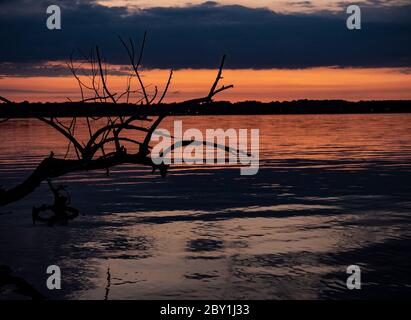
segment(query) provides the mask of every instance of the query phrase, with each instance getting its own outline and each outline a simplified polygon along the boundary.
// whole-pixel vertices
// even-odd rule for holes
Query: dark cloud
[[[97,44],[104,49],[104,55],[112,63],[127,64],[127,58],[116,36],[132,37],[138,42],[146,29],[149,35],[144,61],[146,67],[173,68],[202,68],[215,67],[223,53],[229,54],[228,67],[235,68],[302,68],[320,66],[346,66],[377,67],[390,66],[407,67],[411,65],[411,5],[399,7],[367,6],[363,8],[363,29],[359,31],[348,31],[345,21],[347,16],[344,9],[339,13],[324,12],[313,14],[279,14],[264,8],[256,9],[235,5],[220,6],[215,2],[209,2],[199,5],[185,7],[153,8],[132,11],[120,7],[110,8],[85,0],[70,1],[66,0],[51,2],[62,6],[62,30],[50,31],[46,29],[46,8],[51,1],[36,0],[2,0],[0,4],[0,37],[1,41],[0,62],[25,63],[29,65],[49,60],[61,61],[67,59],[73,49],[79,48],[86,50]],[[307,5],[310,1],[294,1]]]
[[[22,62],[12,63],[8,62],[0,63],[0,75],[6,76],[30,77],[35,76],[56,76],[54,77],[72,75],[72,73],[67,63],[57,62],[51,64],[48,62],[39,61],[37,62]],[[129,75],[132,71],[131,67],[127,65],[123,66],[112,66],[109,69],[109,73],[112,75]],[[90,75],[90,68],[87,68],[88,64],[82,61],[81,63],[74,63],[75,67],[76,73],[80,75]]]

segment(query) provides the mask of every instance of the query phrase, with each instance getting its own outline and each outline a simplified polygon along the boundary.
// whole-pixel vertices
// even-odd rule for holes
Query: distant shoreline
[[[4,103],[0,104],[0,118],[25,118],[48,117],[93,117],[116,116],[128,116],[138,114],[150,116],[154,116],[165,113],[171,116],[200,115],[275,115],[312,114],[375,114],[398,113],[411,113],[411,100],[391,100],[363,101],[353,102],[342,100],[295,100],[297,101],[275,102],[266,103],[254,101],[246,101],[234,103],[222,101],[203,104],[185,104],[178,103],[155,105],[150,106],[129,104],[95,103],[80,103],[76,102],[58,103],[31,103],[27,102],[19,103]]]

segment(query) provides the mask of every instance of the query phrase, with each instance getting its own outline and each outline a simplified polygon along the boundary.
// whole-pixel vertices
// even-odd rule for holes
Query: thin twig
[[[165,89],[159,101],[158,100],[158,104],[161,104],[165,97],[168,91],[171,81],[173,74],[173,69],[171,69],[169,76],[168,81],[166,85]]]
[[[135,62],[135,55],[134,46],[133,42],[131,38],[129,39],[130,45],[130,49],[128,46],[119,35],[119,39],[123,45],[126,50],[130,60],[131,65],[135,73],[138,80],[144,96],[147,105],[150,105],[150,101],[147,94],[146,89],[139,73],[138,67],[141,65],[142,58],[146,40],[146,33],[145,31],[141,47],[139,58],[137,64]]]
[[[105,77],[103,71],[101,60],[101,59],[98,46],[96,46],[96,52],[99,68],[101,79],[103,87],[103,88],[107,94],[111,99],[113,103],[116,103],[116,100],[115,100],[113,95],[110,92],[107,87]]]

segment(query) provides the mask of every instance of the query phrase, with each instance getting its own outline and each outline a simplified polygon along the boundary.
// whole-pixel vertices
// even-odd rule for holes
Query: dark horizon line
[[[411,100],[371,100],[367,101],[327,100],[313,100],[304,99],[300,100],[264,102],[256,101],[244,101],[238,102],[218,101],[200,104],[186,103],[166,103],[158,105],[154,104],[149,106],[123,103],[116,104],[110,103],[53,102],[37,103],[24,102],[16,103],[0,103],[0,117],[9,119],[16,118],[57,117],[90,117],[143,115],[150,116],[156,116],[162,114],[181,116],[188,115],[242,115],[297,114],[350,114],[373,113],[411,113]]]

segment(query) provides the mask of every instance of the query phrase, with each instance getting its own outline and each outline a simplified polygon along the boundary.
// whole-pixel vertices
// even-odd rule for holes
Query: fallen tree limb
[[[169,113],[160,111],[154,121],[139,111],[140,105],[135,104],[132,111],[126,115],[122,114],[118,101],[114,98],[118,94],[108,89],[107,74],[107,65],[103,66],[103,60],[98,46],[95,46],[95,52],[92,50],[89,57],[82,55],[89,61],[91,68],[90,84],[85,83],[77,72],[71,55],[68,65],[79,86],[81,94],[81,100],[80,105],[89,108],[85,101],[100,101],[101,105],[97,103],[91,105],[98,105],[94,112],[103,107],[110,109],[113,114],[104,116],[103,123],[95,122],[101,119],[95,119],[86,113],[86,120],[89,137],[85,142],[76,132],[77,114],[67,124],[55,117],[36,114],[33,116],[56,130],[65,137],[68,143],[65,159],[55,158],[52,151],[49,157],[43,160],[26,180],[11,189],[6,190],[0,189],[0,206],[4,206],[22,199],[35,190],[43,181],[59,177],[73,172],[97,170],[105,170],[109,172],[110,168],[124,164],[135,164],[152,167],[154,173],[158,168],[163,178],[167,173],[168,166],[163,163],[159,165],[155,164],[150,156],[151,149],[150,142],[153,134]],[[171,70],[163,92],[159,98],[158,102],[154,103],[159,93],[156,85],[153,97],[149,97],[141,77],[139,68],[141,64],[146,38],[145,33],[137,62],[133,42],[130,38],[128,46],[120,37],[121,42],[125,48],[129,57],[131,66],[138,81],[143,97],[137,101],[142,103],[147,107],[160,106],[169,89],[173,74]],[[207,96],[200,98],[177,103],[173,106],[197,105],[212,102],[214,95],[233,87],[224,85],[217,89],[221,78],[225,60],[225,55],[222,60],[216,77]],[[0,97],[1,101],[6,102],[3,112],[21,112],[25,107],[24,103],[20,108],[6,98]],[[123,136],[127,131],[144,132],[145,136],[139,141]],[[131,90],[131,75],[127,83],[127,89],[120,96],[127,96],[127,103],[130,93],[139,91]],[[66,159],[72,145],[78,159]],[[134,152],[128,152],[124,144],[126,142],[137,148]],[[136,121],[153,122],[147,127],[134,124]],[[93,92],[93,97],[87,98],[85,94],[85,89]],[[58,118],[69,110],[59,109]],[[110,99],[113,103],[107,104],[105,99]],[[193,143],[185,141],[183,145]],[[50,113],[53,108],[48,105]],[[178,147],[173,145],[172,149]]]
[[[22,199],[34,191],[39,187],[42,182],[48,179],[56,178],[73,172],[99,170],[105,170],[112,167],[124,164],[137,164],[151,167],[154,169],[159,168],[162,173],[164,174],[165,167],[155,165],[149,157],[141,155],[140,153],[135,154],[119,153],[116,152],[106,157],[102,157],[95,160],[88,161],[82,160],[77,160],[59,159],[51,156],[43,160],[26,180],[18,185],[8,190],[4,190],[0,189],[0,206],[4,206]]]

